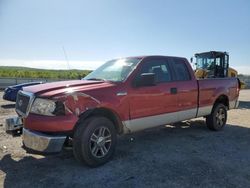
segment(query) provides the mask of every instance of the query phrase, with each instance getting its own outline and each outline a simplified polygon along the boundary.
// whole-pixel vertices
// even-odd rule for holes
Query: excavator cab
[[[228,73],[229,60],[229,56],[227,52],[210,51],[210,52],[199,53],[195,54],[196,60],[196,65],[195,76],[198,78],[220,78],[227,77]]]

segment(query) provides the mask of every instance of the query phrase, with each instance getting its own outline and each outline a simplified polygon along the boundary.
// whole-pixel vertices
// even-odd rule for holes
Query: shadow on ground
[[[208,187],[248,187],[250,183],[250,151],[249,147],[250,141],[250,129],[233,125],[227,125],[223,131],[217,132],[209,131],[206,127],[204,121],[197,120],[158,128],[120,137],[118,143],[116,152],[113,160],[103,166],[96,168],[89,168],[83,165],[78,164],[74,159],[71,150],[66,150],[59,154],[38,159],[33,156],[26,156],[17,161],[9,154],[4,155],[0,163],[0,168],[6,175],[4,182],[4,187],[110,187]]]
[[[239,105],[238,108],[241,109],[250,109],[250,101],[239,101]]]
[[[7,105],[2,105],[0,106],[4,109],[8,109],[15,108],[15,104],[5,104]]]

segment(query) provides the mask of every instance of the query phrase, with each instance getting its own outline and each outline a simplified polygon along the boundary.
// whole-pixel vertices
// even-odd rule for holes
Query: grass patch
[[[55,79],[80,79],[84,77],[92,71],[88,70],[55,70],[39,69],[23,67],[16,67],[0,66],[0,77],[5,77],[24,78],[36,78]]]

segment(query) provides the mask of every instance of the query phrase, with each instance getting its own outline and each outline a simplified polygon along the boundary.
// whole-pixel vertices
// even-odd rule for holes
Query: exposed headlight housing
[[[36,114],[50,116],[60,115],[64,115],[65,113],[64,106],[62,102],[50,100],[48,99],[36,98],[32,105],[31,110],[30,112]]]
[[[4,92],[6,93],[11,91],[11,88],[7,87],[8,88],[5,88]]]

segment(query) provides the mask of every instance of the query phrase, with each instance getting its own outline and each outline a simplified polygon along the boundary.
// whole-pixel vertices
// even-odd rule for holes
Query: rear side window
[[[190,77],[189,71],[184,61],[185,60],[179,59],[173,59],[173,63],[172,63],[174,71],[175,71],[175,76],[176,74],[175,78],[176,76],[175,80],[182,81],[191,80],[191,75]]]

